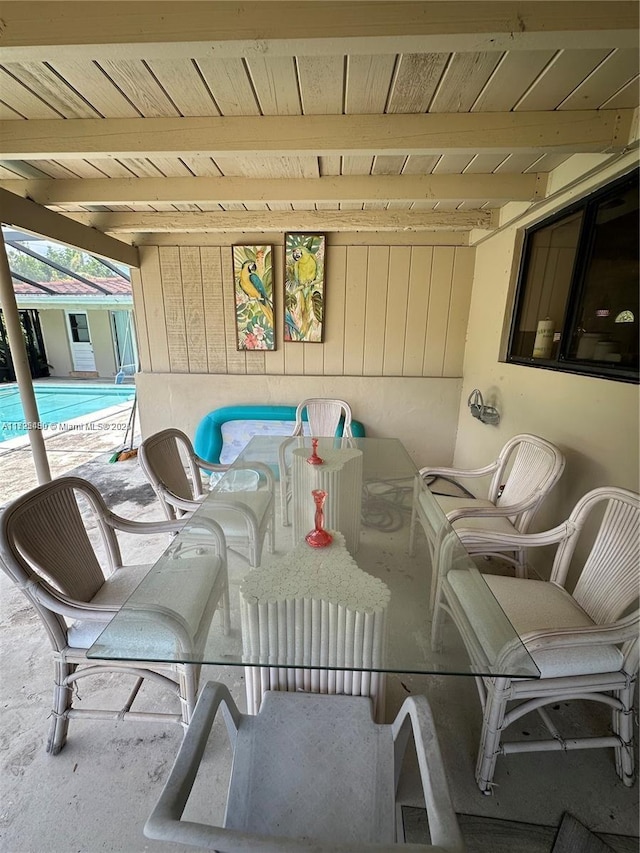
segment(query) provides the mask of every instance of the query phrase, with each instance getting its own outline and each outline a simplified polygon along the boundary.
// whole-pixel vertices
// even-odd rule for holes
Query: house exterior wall
[[[67,378],[73,369],[66,322],[65,312],[59,309],[43,310],[38,308],[47,357],[50,367],[50,376]]]
[[[400,437],[420,464],[450,463],[454,445],[475,250],[460,245],[429,245],[424,236],[407,236],[388,245],[362,243],[361,235],[327,239],[325,336],[322,344],[283,343],[282,321],[283,234],[210,245],[140,246],[141,266],[132,279],[142,373],[138,378],[139,406],[143,435],[172,424],[192,435],[200,418],[212,409],[236,403],[295,404],[309,395],[346,398],[371,435]],[[234,289],[231,246],[236,242],[274,245],[274,282],[277,349],[272,352],[239,352],[236,347]]]
[[[111,331],[109,311],[105,308],[98,310],[83,305],[75,309],[71,304],[67,309],[38,306],[39,314],[51,376],[67,379],[74,369],[71,352],[66,314],[68,310],[86,311],[93,346],[98,378],[113,378],[117,370]],[[19,307],[32,307],[18,300]]]
[[[511,317],[515,272],[519,263],[519,230],[514,226],[505,229],[478,246],[477,252],[464,365],[464,377],[455,453],[455,466],[477,467],[491,461],[510,436],[523,432],[538,434],[555,443],[567,455],[566,469],[555,490],[534,521],[532,529],[540,531],[565,519],[580,496],[598,486],[612,485],[639,490],[639,398],[638,385],[506,363],[500,359],[505,350],[505,332]],[[467,396],[476,386],[483,393],[485,402],[497,406],[502,416],[499,426],[484,425],[471,416],[466,405]],[[601,184],[601,174],[556,197],[554,207],[559,210],[570,200]],[[524,227],[530,220],[525,218],[517,227]]]

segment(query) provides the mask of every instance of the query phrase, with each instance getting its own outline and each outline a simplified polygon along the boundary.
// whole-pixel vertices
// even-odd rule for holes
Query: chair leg
[[[633,720],[633,700],[635,681],[631,680],[624,688],[615,692],[616,697],[620,702],[621,707],[612,711],[612,729],[620,740],[620,744],[614,748],[616,771],[619,777],[627,787],[631,787],[634,782]]]
[[[288,477],[284,474],[280,482],[281,500],[281,506],[282,526],[289,526],[289,521],[288,504],[289,500],[288,489]]]
[[[526,561],[526,551],[522,549],[515,552],[515,576],[518,578],[526,579],[528,576]]]
[[[46,751],[56,756],[65,745],[68,731],[69,721],[67,714],[72,705],[72,694],[73,686],[67,683],[67,677],[75,671],[76,667],[62,660],[54,660],[54,676],[53,705],[51,713],[51,721]]]
[[[269,525],[268,533],[269,537],[268,544],[269,553],[273,554],[275,551],[275,501],[272,503],[271,518]]]
[[[492,782],[495,771],[495,767],[500,748],[501,735],[503,728],[507,702],[507,693],[510,683],[508,679],[500,678],[488,680],[486,705],[484,711],[482,729],[476,768],[476,781],[481,791],[489,796],[492,792]]]
[[[183,726],[188,726],[191,720],[195,706],[197,694],[200,666],[187,664],[177,666],[179,694]]]
[[[412,511],[410,525],[408,550],[409,556],[414,556],[415,548],[415,544],[416,524],[418,519],[416,506],[417,506],[418,495],[420,487],[419,482],[416,480],[414,487],[412,506]]]

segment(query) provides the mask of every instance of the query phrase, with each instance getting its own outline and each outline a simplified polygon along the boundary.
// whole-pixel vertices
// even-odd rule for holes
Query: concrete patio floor
[[[71,721],[68,743],[57,757],[45,753],[52,684],[51,650],[38,618],[20,592],[0,573],[2,616],[0,628],[2,720],[0,726],[1,780],[0,849],[9,853],[78,853],[162,851],[176,850],[175,846],[149,841],[142,834],[143,825],[160,792],[181,741],[182,728],[148,723]],[[515,835],[502,847],[471,832],[467,839],[469,852],[511,850],[515,853],[548,853],[553,833],[542,829],[557,827],[564,812],[569,812],[593,831],[604,835],[612,850],[637,850],[637,843],[622,836],[638,836],[638,787],[625,788],[615,774],[612,751],[599,750],[512,755],[498,759],[494,796],[482,796],[474,783],[475,754],[482,716],[472,677],[390,676],[386,717],[392,718],[406,693],[425,693],[431,701],[448,772],[457,813],[534,826],[526,844]],[[162,512],[135,459],[109,464],[112,451],[121,441],[121,434],[107,446],[92,433],[84,447],[56,448],[54,474],[71,470],[97,484],[116,513],[141,520],[162,518]],[[211,822],[222,815],[230,755],[223,727],[213,733],[200,778],[185,816]],[[27,451],[20,456],[0,455],[1,504],[35,483]],[[602,708],[575,703],[559,709],[563,729],[574,724],[599,732],[608,731],[608,714]],[[80,693],[88,704],[112,695],[115,708],[125,695],[111,675],[104,675],[81,684]],[[243,669],[203,667],[202,679],[225,681],[241,708],[245,707]],[[422,806],[415,762],[408,760],[401,783],[399,800],[409,806]],[[155,686],[145,687],[138,701],[149,707],[166,707],[166,697]],[[150,551],[145,536],[145,562],[160,554],[167,542],[159,536]],[[521,722],[522,736],[537,736],[538,722],[528,716]],[[132,561],[140,548],[139,542],[123,546]]]

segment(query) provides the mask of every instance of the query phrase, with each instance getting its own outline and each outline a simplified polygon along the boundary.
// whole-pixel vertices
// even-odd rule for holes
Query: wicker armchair
[[[422,468],[419,473],[423,479],[431,477],[458,478],[476,478],[492,475],[486,498],[458,497],[435,495],[436,500],[458,534],[480,530],[486,533],[486,554],[498,554],[513,565],[517,576],[526,577],[526,554],[522,547],[515,549],[505,543],[505,538],[516,533],[526,533],[534,516],[560,477],[565,467],[565,457],[553,444],[537,436],[521,433],[513,437],[505,444],[497,459],[488,465],[477,469],[435,468]],[[431,501],[424,498],[424,485],[416,480],[410,532],[409,552],[413,553],[417,522],[421,525],[433,552],[437,532],[429,515]]]
[[[165,429],[146,438],[139,447],[138,458],[142,469],[156,492],[167,518],[174,519],[191,514],[200,507],[205,497],[201,472],[225,473],[232,467],[208,462],[196,455],[190,440],[186,434],[176,429]],[[248,548],[248,561],[253,568],[260,565],[264,539],[269,535],[268,546],[271,553],[274,549],[274,476],[268,466],[253,462],[250,469],[260,475],[259,488],[234,492],[224,491],[207,495],[209,513],[223,528],[228,548]]]
[[[136,522],[119,517],[108,509],[98,490],[90,482],[74,477],[63,477],[31,490],[8,505],[0,517],[0,566],[31,603],[41,619],[53,649],[54,671],[53,703],[47,751],[57,755],[65,744],[70,719],[80,718],[117,720],[126,719],[188,724],[195,706],[199,667],[194,665],[87,659],[87,651],[149,570],[150,565],[124,566],[116,532],[151,535],[176,533],[185,523],[180,521]],[[205,552],[191,562],[194,596],[198,597],[202,627],[208,629],[213,612],[220,604],[224,619],[228,609],[226,550],[223,533],[216,523],[208,520],[202,524],[207,530]],[[101,710],[77,707],[75,695],[77,680],[106,672],[135,676],[135,685],[122,709]],[[177,696],[181,707],[180,714],[134,712],[130,708],[145,679],[160,684]],[[184,626],[176,624],[176,633],[184,639]]]
[[[639,657],[638,569],[640,564],[640,503],[638,494],[618,488],[597,488],[579,500],[566,522],[544,533],[505,535],[504,544],[516,549],[558,544],[549,581],[491,575],[483,577],[540,671],[540,679],[487,677],[489,660],[497,660],[505,673],[521,653],[520,643],[501,646],[496,627],[486,623],[478,612],[473,576],[469,572],[456,570],[446,551],[454,536],[444,537],[440,543],[432,638],[437,647],[444,613],[451,615],[481,676],[476,679],[483,709],[483,723],[475,778],[481,790],[490,794],[497,755],[528,751],[614,747],[616,771],[626,786],[634,781],[633,722],[633,700]],[[574,699],[602,702],[612,709],[612,733],[599,737],[563,738],[545,707]],[[506,728],[535,709],[552,736],[549,740],[504,741]],[[478,531],[465,531],[460,538],[468,553],[484,553],[491,535]],[[583,569],[571,593],[566,587],[568,568],[579,559]],[[581,547],[591,542],[590,549],[584,555]],[[509,703],[520,703],[508,710]]]

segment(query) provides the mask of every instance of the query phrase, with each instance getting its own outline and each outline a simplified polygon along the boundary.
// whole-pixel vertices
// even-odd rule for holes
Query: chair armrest
[[[272,471],[268,465],[258,461],[254,461],[238,463],[224,464],[211,463],[195,455],[194,460],[196,466],[212,473],[224,473],[234,470],[250,470],[263,474],[266,480],[269,490],[273,491],[275,482]]]
[[[564,523],[548,531],[528,534],[514,534],[500,533],[487,530],[478,530],[471,528],[458,528],[455,532],[469,554],[482,553],[486,549],[496,545],[507,547],[512,546],[513,550],[535,547],[541,547],[564,541],[571,532],[568,524]]]
[[[106,524],[114,529],[133,534],[145,534],[149,535],[161,533],[175,533],[182,529],[185,523],[185,519],[171,520],[145,521],[135,521],[121,517],[110,511],[103,517]]]
[[[37,601],[51,611],[73,620],[105,622],[105,616],[116,612],[120,609],[120,605],[98,605],[69,598],[62,593],[48,586],[43,580],[36,582],[30,581],[28,585],[30,592]]]
[[[210,462],[194,454],[193,461],[196,466],[210,472],[218,472],[223,473],[229,470],[231,466],[229,464],[215,463]]]
[[[136,534],[176,533],[182,531],[188,519],[137,522],[123,518],[109,511],[103,520],[111,527],[122,532]],[[204,528],[216,540],[218,553],[223,557],[226,553],[226,540],[222,527],[215,520],[208,517],[199,517],[196,526]],[[196,506],[200,507],[200,503],[196,502]],[[119,567],[126,569],[126,565]]]
[[[418,470],[423,479],[429,476],[462,477],[479,477],[488,475],[496,471],[498,467],[498,461],[494,461],[488,465],[477,469],[462,469],[442,467],[432,468],[425,467]]]
[[[486,506],[462,508],[450,511],[447,515],[448,522],[452,523],[466,517],[507,517],[513,515],[517,515],[535,506],[539,502],[542,492],[538,491],[526,500],[511,505],[491,506]]]
[[[529,632],[522,635],[521,639],[529,651],[546,650],[553,648],[561,648],[571,646],[581,646],[597,644],[618,644],[637,637],[640,618],[637,611],[630,615],[607,625],[597,625],[579,627],[550,629]]]
[[[464,851],[464,845],[456,817],[450,794],[432,712],[426,697],[419,695],[406,698],[392,725],[392,731],[394,742],[398,740],[402,729],[410,722],[414,738],[432,843],[452,853]]]

